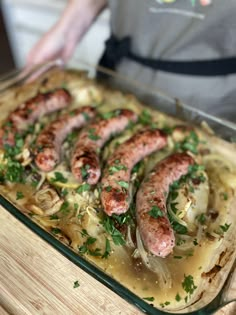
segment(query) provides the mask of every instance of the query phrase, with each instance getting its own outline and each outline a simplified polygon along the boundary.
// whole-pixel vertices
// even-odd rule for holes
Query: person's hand
[[[66,62],[72,55],[76,46],[99,13],[107,4],[107,0],[70,0],[62,15],[56,25],[51,28],[30,51],[26,61],[26,68],[36,64],[42,63],[60,58],[62,61]]]
[[[70,58],[74,51],[77,43],[77,38],[76,34],[72,34],[71,31],[69,35],[69,39],[66,33],[57,25],[56,25],[40,39],[37,43],[31,50],[27,58],[26,65],[29,66],[33,65],[56,59],[61,59],[65,62]]]

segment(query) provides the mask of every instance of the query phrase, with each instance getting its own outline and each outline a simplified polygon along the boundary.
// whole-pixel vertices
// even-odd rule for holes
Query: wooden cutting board
[[[42,315],[112,315],[140,315],[144,314],[134,306],[130,304],[75,265],[26,227],[0,206],[0,310],[0,315]],[[232,304],[217,313],[217,315],[236,315],[236,304]],[[236,296],[236,275],[232,281],[232,288],[228,291],[229,296]],[[78,281],[79,286],[74,289],[74,283]]]

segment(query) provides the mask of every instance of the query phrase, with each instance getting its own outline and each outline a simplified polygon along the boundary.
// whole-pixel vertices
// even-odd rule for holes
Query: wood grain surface
[[[68,315],[73,314],[84,315],[106,315],[110,314],[115,315],[139,315],[144,314],[134,306],[124,300],[106,287],[75,265],[27,228],[4,209],[0,206],[0,220],[1,224],[0,233],[0,314],[3,315],[11,314],[16,315],[32,315],[36,314],[55,315]],[[217,315],[236,315],[236,305],[232,304],[217,313]],[[231,281],[234,290],[228,291],[229,297],[236,297],[236,276]],[[78,281],[79,286],[74,288],[74,281]]]

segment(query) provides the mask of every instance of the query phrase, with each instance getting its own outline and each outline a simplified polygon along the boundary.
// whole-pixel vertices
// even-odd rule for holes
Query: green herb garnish
[[[147,109],[144,109],[139,116],[139,122],[143,125],[150,125],[152,122],[152,117],[150,113]]]
[[[106,186],[105,189],[108,193],[109,192],[112,190],[112,186]]]
[[[82,184],[81,186],[76,189],[76,192],[80,194],[86,191],[89,191],[91,187],[91,185],[87,183]]]
[[[121,165],[117,164],[116,165],[110,166],[108,170],[109,170],[110,175],[112,175],[117,172],[121,170],[127,170],[127,167],[125,165]]]
[[[106,216],[101,223],[102,223],[103,226],[108,234],[110,234],[115,245],[125,245],[126,242],[125,241],[122,234],[115,228],[113,220],[110,217]]]
[[[99,137],[95,132],[95,129],[94,128],[90,128],[88,131],[88,136],[90,139],[95,141],[100,139],[100,135]]]
[[[105,250],[102,256],[102,258],[107,259],[111,252],[111,248],[110,241],[106,238]]]
[[[55,177],[50,179],[50,180],[52,183],[55,182],[67,183],[68,179],[64,177],[62,173],[60,172],[55,172],[54,175]]]
[[[52,228],[51,231],[53,234],[57,234],[61,233],[61,230],[58,228]]]
[[[162,217],[164,216],[163,212],[158,206],[154,205],[148,213],[151,217],[156,218]]]
[[[192,275],[187,275],[189,276],[184,275],[184,281],[182,282],[182,286],[185,291],[190,295],[193,294],[193,293],[197,287],[194,283],[194,280]]]
[[[197,216],[197,219],[200,224],[203,225],[206,223],[206,215],[203,213],[201,213],[201,214]]]
[[[154,297],[145,297],[142,299],[153,302],[155,300]]]
[[[129,187],[129,183],[125,181],[121,180],[119,181],[115,181],[123,188],[128,189]]]
[[[175,297],[175,299],[177,302],[181,301],[181,297],[178,292]]]
[[[16,193],[16,200],[19,200],[24,198],[24,194],[22,192],[18,191]]]
[[[81,169],[81,173],[83,181],[84,180],[86,180],[88,176],[88,170],[90,169],[90,165],[88,164],[84,165]]]
[[[223,232],[227,232],[229,228],[231,225],[232,224],[229,224],[225,223],[224,225],[220,225],[220,227]]]

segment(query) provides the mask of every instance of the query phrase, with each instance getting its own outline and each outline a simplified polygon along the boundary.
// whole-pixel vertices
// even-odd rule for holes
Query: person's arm
[[[107,5],[107,0],[70,0],[58,22],[49,30],[31,50],[27,58],[27,65],[30,65],[44,62],[58,58],[60,58],[64,61],[67,61],[73,53],[77,44],[81,39],[102,9]]]

